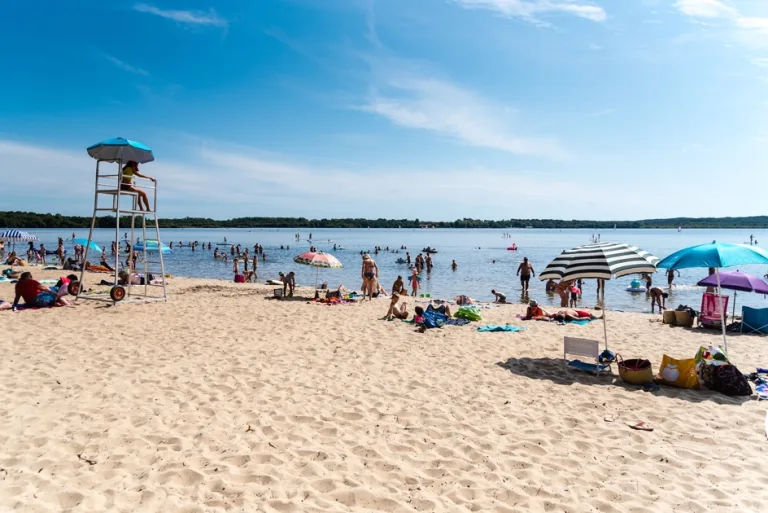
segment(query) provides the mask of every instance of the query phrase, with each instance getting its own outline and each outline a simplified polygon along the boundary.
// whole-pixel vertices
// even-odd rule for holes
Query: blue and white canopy
[[[88,154],[95,159],[110,162],[120,162],[135,161],[140,164],[150,162],[154,160],[153,152],[150,148],[141,143],[123,138],[118,137],[100,142],[87,148]]]
[[[133,248],[136,251],[157,252],[159,247],[162,253],[171,253],[172,251],[170,247],[161,243],[159,245],[157,240],[146,240],[144,243],[140,242],[134,245]]]
[[[36,236],[27,232],[15,229],[11,229],[0,232],[0,240],[17,242],[18,241],[35,241],[39,239]]]

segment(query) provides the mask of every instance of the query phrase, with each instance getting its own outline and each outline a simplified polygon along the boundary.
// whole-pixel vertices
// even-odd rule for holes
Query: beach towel
[[[448,319],[445,323],[445,325],[463,326],[471,323],[469,322],[471,321],[464,319]]]
[[[477,332],[515,332],[524,331],[528,328],[522,328],[514,326],[508,325],[500,326],[502,325],[487,325],[477,328]]]
[[[574,324],[582,326],[589,324],[592,321],[589,319],[583,319],[581,320],[571,320],[565,321],[565,324]]]

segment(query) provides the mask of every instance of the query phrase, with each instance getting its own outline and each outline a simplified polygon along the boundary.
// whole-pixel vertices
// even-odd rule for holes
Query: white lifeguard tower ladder
[[[78,299],[89,299],[105,301],[112,303],[138,301],[164,301],[168,299],[163,258],[163,252],[169,248],[162,246],[157,211],[157,182],[133,176],[133,188],[146,192],[151,210],[141,210],[139,193],[123,189],[123,166],[130,161],[144,163],[154,161],[151,149],[139,143],[121,138],[105,140],[88,148],[88,152],[96,161],[96,178],[93,214],[80,277],[80,282],[75,293]],[[96,291],[100,284],[85,284],[86,272],[85,264],[92,246],[97,219],[107,213],[115,216],[115,235],[114,240],[116,249],[113,261],[113,284],[109,290]],[[121,266],[121,216],[130,216],[129,238],[125,241],[129,249],[124,253],[127,265]],[[141,242],[136,244],[136,234],[139,229],[141,234]],[[128,280],[119,278],[123,270],[128,273]],[[140,269],[134,269],[134,255],[139,257],[136,262]],[[135,276],[136,271],[141,271],[144,276]],[[108,164],[117,164],[116,169]],[[147,239],[148,229],[151,238]],[[105,253],[108,248],[101,248]]]

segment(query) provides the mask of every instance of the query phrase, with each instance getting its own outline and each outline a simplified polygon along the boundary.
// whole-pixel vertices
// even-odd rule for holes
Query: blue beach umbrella
[[[690,268],[715,268],[716,280],[718,291],[721,287],[719,268],[758,264],[768,264],[768,253],[758,247],[740,244],[718,243],[714,241],[710,243],[689,247],[678,251],[668,256],[658,263],[659,268],[675,270]],[[727,344],[725,326],[725,314],[721,300],[719,300],[724,348],[727,354]]]
[[[172,252],[170,247],[162,243],[158,244],[158,241],[154,240],[146,240],[146,241],[138,243],[132,247],[136,251],[142,251],[153,252],[158,252],[158,247],[163,254],[170,253]]]
[[[93,145],[87,148],[88,154],[95,159],[110,162],[120,162],[135,161],[140,164],[150,162],[154,160],[153,152],[150,148],[141,143],[123,138],[119,138],[108,139]]]
[[[96,243],[87,239],[83,238],[77,238],[73,239],[73,243],[83,245],[84,247],[86,246],[90,249],[102,253],[103,251]]]

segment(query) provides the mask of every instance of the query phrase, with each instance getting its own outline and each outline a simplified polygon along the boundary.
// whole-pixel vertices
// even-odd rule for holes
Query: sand
[[[617,375],[600,378],[562,370],[562,336],[602,337],[599,321],[583,327],[516,321],[521,305],[507,305],[483,311],[484,321],[528,326],[522,333],[476,333],[472,327],[449,327],[420,334],[409,323],[380,321],[387,308],[386,299],[360,305],[322,306],[305,302],[265,300],[272,287],[178,278],[171,280],[172,301],[158,304],[124,304],[114,308],[90,301],[73,308],[0,313],[0,448],[0,512],[220,512],[422,511],[583,512],[758,511],[768,503],[768,443],[762,429],[767,403],[727,397],[711,392],[664,388],[654,394],[623,385]],[[649,357],[657,368],[664,352],[677,357],[693,357],[700,345],[718,342],[718,333],[703,334],[661,325],[659,316],[611,313],[608,328],[611,348],[627,357]],[[760,337],[734,336],[728,340],[733,362],[746,372],[768,365],[768,343]],[[633,431],[627,424],[643,420],[655,426],[654,432]],[[0,283],[0,298],[12,301],[12,285]]]

